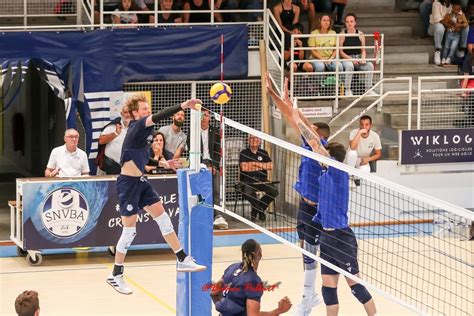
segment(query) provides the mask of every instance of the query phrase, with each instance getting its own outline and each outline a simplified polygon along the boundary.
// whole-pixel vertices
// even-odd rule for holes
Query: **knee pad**
[[[128,249],[132,243],[136,235],[136,227],[123,227],[122,233],[116,247],[116,250],[121,253],[126,254]]]
[[[173,226],[169,216],[167,212],[162,212],[164,213],[159,216],[153,219],[157,222],[163,236],[167,235],[174,232]]]
[[[303,258],[305,266],[305,270],[309,270],[316,269],[316,265],[317,265],[316,261],[312,258],[305,255],[303,255]],[[304,244],[304,249],[311,253],[316,255],[318,247],[318,245],[315,245],[308,243],[306,240]]]
[[[337,287],[335,288],[330,287],[322,286],[322,294],[325,305],[329,306],[332,305],[336,305],[338,304],[338,300]]]
[[[364,304],[371,300],[372,298],[372,297],[368,291],[363,285],[358,283],[352,286],[351,287],[351,291],[354,296],[358,299],[360,303]]]

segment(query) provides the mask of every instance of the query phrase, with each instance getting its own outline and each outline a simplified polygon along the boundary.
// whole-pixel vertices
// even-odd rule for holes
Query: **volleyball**
[[[230,99],[232,95],[232,91],[230,87],[230,86],[222,82],[218,82],[213,85],[210,90],[210,96],[213,101],[218,104],[223,104],[227,103]]]

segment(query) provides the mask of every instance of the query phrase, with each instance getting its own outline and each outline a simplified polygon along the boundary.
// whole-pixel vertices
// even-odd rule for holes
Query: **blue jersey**
[[[330,167],[324,172],[323,172],[319,179],[320,188],[319,193],[318,213],[320,216],[320,220],[323,228],[342,229],[349,226],[348,219],[349,187],[349,175],[345,172],[336,168]]]
[[[224,284],[228,285],[228,290],[224,291],[222,299],[216,303],[216,310],[220,312],[224,316],[246,316],[246,302],[248,298],[259,302],[264,291],[257,289],[262,286],[262,281],[255,271],[251,268],[246,272],[242,272],[242,262],[231,264],[225,271],[223,278]]]
[[[122,148],[121,161],[121,165],[128,161],[133,161],[140,171],[145,172],[145,166],[148,161],[149,156],[148,151],[152,142],[153,126],[146,127],[147,116],[138,120],[131,121],[126,135],[123,144]]]

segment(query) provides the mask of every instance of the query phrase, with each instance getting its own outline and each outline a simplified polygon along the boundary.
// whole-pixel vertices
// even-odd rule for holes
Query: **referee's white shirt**
[[[53,149],[50,155],[49,162],[48,160],[47,168],[52,169],[60,168],[58,177],[74,177],[81,176],[82,173],[89,173],[90,171],[88,162],[87,155],[84,151],[78,148],[72,153],[67,150],[66,145],[62,145]]]

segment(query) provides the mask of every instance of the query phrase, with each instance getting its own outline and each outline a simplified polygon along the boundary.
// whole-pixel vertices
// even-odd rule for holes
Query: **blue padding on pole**
[[[197,174],[194,170],[182,169],[177,172],[178,182],[179,201],[180,215],[178,233],[179,239],[184,250],[195,258],[199,264],[207,265],[207,270],[203,272],[193,273],[177,273],[177,294],[176,307],[177,315],[182,316],[206,316],[211,315],[211,310],[212,306],[211,299],[208,291],[202,291],[202,286],[211,282],[212,272],[213,219],[213,209],[208,205],[212,205],[212,176],[209,170],[203,168]],[[201,201],[193,206],[190,202],[190,198],[197,195],[201,195]],[[189,210],[191,206],[191,213]]]

